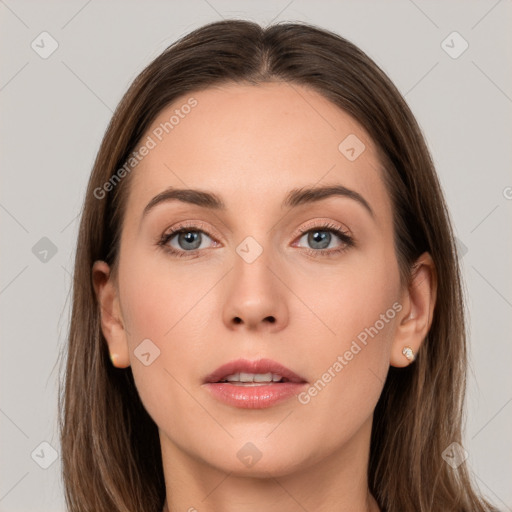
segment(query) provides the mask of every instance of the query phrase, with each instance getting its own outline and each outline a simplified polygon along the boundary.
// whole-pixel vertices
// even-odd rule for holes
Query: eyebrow
[[[330,185],[332,186],[314,187],[304,187],[290,190],[286,196],[282,204],[282,208],[293,208],[302,205],[316,202],[330,197],[337,196],[346,197],[354,200],[361,204],[374,219],[374,213],[368,202],[357,192],[341,185]],[[199,206],[205,208],[221,211],[226,211],[226,205],[219,196],[213,193],[194,189],[178,189],[173,187],[169,187],[151,199],[144,209],[142,216],[144,217],[153,209],[160,204],[171,201],[178,201]]]

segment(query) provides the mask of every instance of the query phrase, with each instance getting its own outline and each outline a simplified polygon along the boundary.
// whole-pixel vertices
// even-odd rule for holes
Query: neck
[[[368,489],[367,476],[371,422],[345,445],[335,450],[327,457],[309,464],[305,461],[299,469],[285,474],[280,469],[279,476],[274,476],[273,472],[260,471],[257,477],[238,474],[234,471],[224,471],[190,455],[175,444],[160,430],[160,434],[167,498],[162,512],[214,512],[220,510],[224,512],[251,512],[262,509],[269,512],[314,510],[318,512],[379,512],[380,508]]]

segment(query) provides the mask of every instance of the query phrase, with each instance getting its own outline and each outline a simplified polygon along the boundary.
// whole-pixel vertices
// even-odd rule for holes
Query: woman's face
[[[140,142],[149,148],[132,174],[121,240],[117,289],[124,338],[109,345],[130,366],[143,404],[159,428],[164,454],[181,454],[227,472],[278,475],[317,463],[335,453],[350,453],[350,448],[369,439],[372,415],[388,371],[393,338],[399,319],[401,291],[393,240],[392,207],[373,142],[358,123],[316,92],[302,86],[277,83],[254,86],[227,85],[189,94],[162,111]],[[205,378],[222,365],[237,359],[255,360],[270,359],[292,370],[305,383],[285,386],[292,394],[273,402],[264,400],[269,391],[280,393],[281,382],[259,387],[224,383],[224,390],[239,397],[226,401],[218,397],[219,384],[205,384]],[[158,202],[144,212],[152,199],[170,189],[193,189],[217,196],[225,208],[173,199]],[[344,187],[350,194],[300,195],[301,189],[324,187]],[[163,239],[171,230],[186,227],[186,232]]]

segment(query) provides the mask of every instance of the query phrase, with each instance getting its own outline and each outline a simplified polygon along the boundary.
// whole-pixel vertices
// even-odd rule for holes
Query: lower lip
[[[220,383],[207,383],[205,386],[215,398],[229,405],[240,408],[255,409],[260,409],[270,407],[298,395],[307,383],[297,383],[289,382],[270,384],[265,384],[253,386],[236,385],[226,382]]]

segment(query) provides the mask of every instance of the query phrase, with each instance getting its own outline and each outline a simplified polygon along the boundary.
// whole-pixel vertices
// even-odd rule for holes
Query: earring
[[[118,355],[114,353],[110,353],[110,358],[112,363],[114,367],[117,367],[116,360],[118,356]]]
[[[407,346],[403,348],[402,353],[408,360],[409,362],[413,362],[415,360],[415,356],[413,351],[411,347]]]

